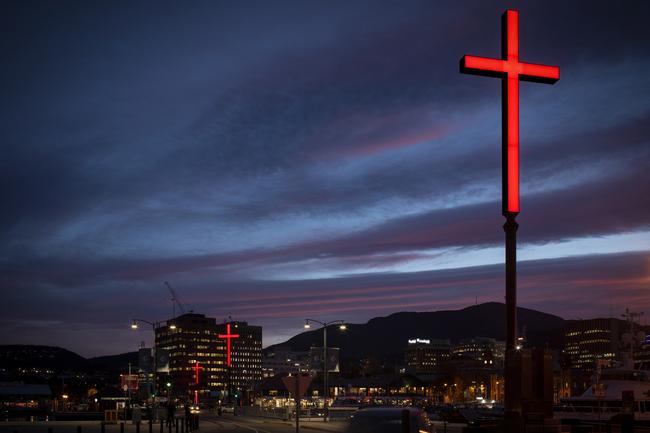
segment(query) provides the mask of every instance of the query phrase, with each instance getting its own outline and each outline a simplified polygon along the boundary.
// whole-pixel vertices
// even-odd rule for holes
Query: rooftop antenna
[[[629,356],[633,363],[635,346],[641,342],[637,342],[638,338],[634,331],[635,319],[636,318],[640,319],[644,312],[632,312],[626,307],[625,314],[620,315],[626,319],[630,327],[629,342],[624,339],[624,343],[629,343]]]

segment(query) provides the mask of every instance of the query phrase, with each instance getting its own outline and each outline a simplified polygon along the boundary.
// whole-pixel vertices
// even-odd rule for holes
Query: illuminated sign
[[[502,17],[502,59],[496,59],[466,55],[461,58],[459,70],[463,73],[501,78],[502,82],[502,151],[503,177],[502,192],[503,200],[502,209],[503,215],[512,214],[516,215],[520,212],[519,193],[519,80],[551,84],[558,81],[560,77],[559,67],[519,62],[518,14],[517,10],[507,10]]]
[[[424,339],[417,338],[413,339],[409,339],[408,342],[410,344],[430,344],[430,340],[428,339]]]
[[[226,334],[218,334],[218,338],[221,339],[226,339],[227,343],[227,366],[230,367],[231,365],[231,340],[234,338],[240,338],[239,334],[231,334],[231,326],[228,322],[226,330]]]

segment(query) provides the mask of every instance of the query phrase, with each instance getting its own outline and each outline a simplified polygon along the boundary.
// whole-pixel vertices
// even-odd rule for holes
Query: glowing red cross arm
[[[227,343],[227,366],[230,367],[231,363],[231,339],[240,337],[239,334],[231,334],[231,327],[229,323],[228,322],[226,330],[226,334],[220,334],[219,333],[218,338],[222,339],[226,339]]]
[[[514,10],[507,10],[502,17],[502,59],[497,59],[466,55],[461,58],[459,70],[463,73],[500,78],[502,79],[502,119],[503,137],[502,141],[503,175],[503,215],[520,213],[519,192],[519,80],[552,84],[560,79],[559,67],[519,62],[518,12]]]

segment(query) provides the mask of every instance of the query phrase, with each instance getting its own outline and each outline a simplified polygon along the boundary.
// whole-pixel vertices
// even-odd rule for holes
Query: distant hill
[[[138,364],[138,352],[128,352],[121,354],[96,357],[87,359],[85,364],[87,369],[93,370],[114,371],[127,371],[129,362],[135,370]]]
[[[25,368],[47,368],[57,370],[74,369],[78,369],[82,367],[87,360],[81,356],[64,348],[51,346],[35,345],[0,345],[0,367],[8,369]]]
[[[71,351],[59,347],[38,345],[0,345],[0,368],[11,370],[19,368],[46,368],[58,371],[70,370],[75,371],[125,371],[130,361],[136,367],[138,360],[137,352],[91,358],[87,359]]]
[[[383,317],[373,318],[365,324],[350,324],[345,332],[334,328],[328,331],[328,346],[341,347],[341,357],[345,359],[358,359],[365,356],[371,356],[381,359],[401,359],[409,338],[450,339],[453,343],[465,338],[480,337],[489,337],[505,341],[505,304],[493,302],[481,304],[458,310],[430,312],[402,312]],[[557,348],[562,348],[562,330],[566,320],[557,316],[525,308],[518,308],[518,327],[520,331],[524,329],[530,346]],[[268,347],[265,351],[279,345],[287,346],[296,351],[306,351],[312,346],[322,346],[322,329],[316,329],[295,336],[284,343]]]
[[[472,337],[488,337],[505,340],[505,305],[501,303],[485,303],[459,310],[428,312],[402,312],[383,317],[373,318],[365,324],[351,324],[346,332],[333,328],[328,333],[328,346],[341,347],[341,357],[348,360],[371,356],[378,359],[395,360],[401,359],[409,338],[449,339],[453,342]],[[75,353],[59,347],[32,345],[0,345],[0,368],[12,370],[18,368],[48,368],[58,371],[64,370],[122,372],[127,370],[129,362],[136,367],[138,360],[137,352],[91,358],[87,359]],[[525,328],[529,345],[539,347],[562,348],[562,330],[566,321],[557,316],[525,308],[518,308],[518,325],[520,330]],[[313,346],[322,346],[322,330],[317,329],[297,335],[280,345],[287,346],[296,351],[306,351]],[[270,351],[275,345],[264,349]]]

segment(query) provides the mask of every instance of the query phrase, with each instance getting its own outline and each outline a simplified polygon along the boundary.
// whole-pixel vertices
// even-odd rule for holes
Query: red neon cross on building
[[[502,188],[503,200],[503,215],[520,213],[519,192],[519,80],[551,84],[559,80],[560,72],[558,67],[519,62],[518,14],[517,10],[507,10],[502,17],[502,59],[497,59],[465,55],[461,58],[460,69],[462,73],[502,78],[502,132],[503,184]]]
[[[241,336],[238,334],[231,334],[231,326],[228,322],[226,330],[226,334],[220,334],[219,333],[218,338],[222,339],[226,339],[227,343],[227,366],[230,367],[231,363],[231,339],[235,338],[239,338]]]
[[[199,370],[200,368],[198,360],[195,365],[195,369],[196,375],[195,382],[198,387],[199,381]],[[198,405],[198,389],[195,389],[194,392],[194,404]]]

